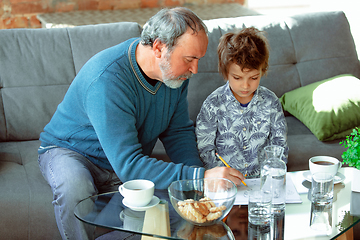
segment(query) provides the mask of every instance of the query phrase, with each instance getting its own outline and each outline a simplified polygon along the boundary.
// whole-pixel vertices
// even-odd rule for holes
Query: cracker
[[[179,201],[177,205],[179,206],[183,206],[189,204],[187,203],[192,203],[196,202],[192,199],[187,199],[183,201]]]
[[[178,208],[184,217],[194,222],[201,223],[203,223],[207,221],[212,221],[217,219],[222,216],[223,211],[227,208],[223,205],[217,207],[213,201],[210,198],[206,197],[199,200],[200,201],[195,201],[192,199],[187,199],[178,203]]]
[[[218,207],[213,207],[208,210],[213,213],[216,212],[223,211],[227,208],[223,205],[222,205]]]
[[[216,212],[210,212],[206,217],[206,218],[208,221],[212,221],[218,219],[220,216],[221,218],[222,212],[220,211]]]
[[[184,207],[180,208],[179,209],[184,216],[188,219],[192,221],[196,221],[196,217],[193,215],[189,209],[190,207],[190,205],[185,205]]]
[[[188,206],[188,208],[190,212],[195,218],[195,222],[202,223],[206,221],[206,216],[205,216],[195,208],[193,203],[190,203]]]
[[[194,208],[202,214],[202,215],[207,216],[209,213],[210,212],[207,206],[206,205],[206,204],[199,202],[195,202],[194,204]]]
[[[213,207],[216,207],[215,203],[210,199],[210,198],[207,197],[203,198],[198,201],[203,202],[204,202],[207,206],[209,209]]]

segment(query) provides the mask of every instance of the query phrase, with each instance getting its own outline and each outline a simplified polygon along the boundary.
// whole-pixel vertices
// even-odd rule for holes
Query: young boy
[[[278,98],[271,90],[259,85],[261,77],[266,73],[268,68],[269,50],[267,40],[258,29],[252,27],[244,29],[237,33],[228,33],[221,37],[218,47],[219,71],[227,82],[224,86],[220,87],[210,94],[204,102],[197,118],[196,131],[199,153],[206,168],[225,165],[215,156],[216,152],[233,168],[240,170],[245,176],[260,175],[260,165],[265,156],[262,152],[266,145],[279,145],[284,147],[283,161],[287,162],[288,148],[286,139],[287,135],[287,124]]]

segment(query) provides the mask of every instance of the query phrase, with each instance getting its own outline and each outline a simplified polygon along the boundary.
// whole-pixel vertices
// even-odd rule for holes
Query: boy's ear
[[[153,44],[153,50],[155,57],[160,58],[161,58],[161,56],[165,50],[166,47],[167,46],[158,39],[156,39]]]

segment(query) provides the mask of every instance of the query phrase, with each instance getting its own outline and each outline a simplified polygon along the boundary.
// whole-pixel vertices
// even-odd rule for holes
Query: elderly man
[[[117,185],[122,182],[134,179],[148,179],[153,181],[158,189],[166,189],[171,182],[181,179],[194,179],[206,177],[225,177],[238,184],[245,177],[235,169],[220,167],[205,171],[199,158],[193,126],[188,114],[187,91],[190,76],[197,73],[199,60],[205,55],[208,42],[206,25],[194,13],[185,8],[175,8],[173,9],[163,9],[149,20],[144,27],[141,38],[131,39],[98,53],[85,64],[73,81],[54,115],[39,137],[42,143],[39,149],[39,163],[42,173],[53,190],[53,202],[57,224],[63,239],[84,239],[93,238],[93,228],[82,223],[74,217],[74,207],[81,200],[97,193],[100,189]],[[149,157],[158,138],[161,140],[172,162],[166,162]]]

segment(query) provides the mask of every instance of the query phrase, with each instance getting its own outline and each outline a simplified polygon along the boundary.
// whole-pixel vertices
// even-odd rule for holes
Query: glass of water
[[[272,196],[270,192],[268,192],[256,189],[256,190],[249,191],[248,213],[248,219],[250,223],[257,225],[266,225],[271,223],[271,210]]]
[[[324,172],[319,172],[321,173],[316,173],[312,175],[311,200],[311,208],[310,225],[312,229],[318,230],[324,232],[330,232],[332,228],[332,215],[333,195],[333,191],[334,185],[333,178],[332,174]]]

